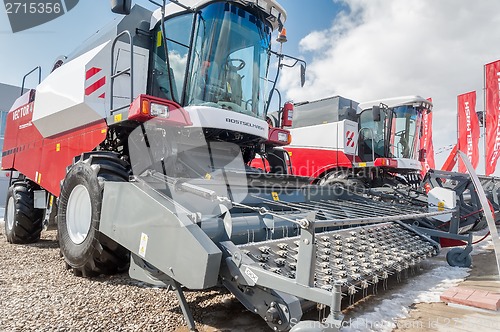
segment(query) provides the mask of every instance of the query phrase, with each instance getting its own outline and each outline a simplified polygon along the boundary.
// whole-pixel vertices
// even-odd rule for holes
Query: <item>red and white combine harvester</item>
[[[425,219],[442,213],[406,206],[397,209],[382,202],[375,206],[367,199],[329,190],[328,186],[311,186],[309,178],[281,174],[285,153],[281,146],[290,143],[289,131],[281,128],[269,128],[266,118],[274,87],[266,91],[271,57],[278,56],[278,69],[292,65],[284,54],[272,50],[272,33],[280,30],[279,43],[284,41],[285,10],[274,0],[200,0],[172,1],[151,12],[139,6],[130,9],[130,0],[112,1],[114,11],[121,14],[109,28],[100,30],[74,53],[57,61],[51,73],[33,89],[19,97],[8,114],[1,167],[20,175],[12,181],[7,194],[5,228],[6,239],[12,243],[28,243],[37,241],[44,226],[52,219],[57,223],[59,246],[67,268],[84,277],[129,270],[131,278],[175,290],[190,329],[195,326],[183,293],[183,287],[204,290],[222,284],[250,311],[261,316],[273,331],[337,331],[342,322],[341,305],[342,294],[366,294],[368,289],[438,253],[439,245],[421,232],[407,226],[403,220]],[[276,155],[270,174],[253,170],[248,166],[257,153]],[[330,309],[326,320],[319,322],[301,321],[303,312],[319,305]],[[300,60],[288,56],[296,65]]]
[[[340,182],[367,187],[375,187],[387,184],[395,185],[399,183],[408,184],[416,184],[420,182],[421,163],[424,153],[419,147],[422,113],[432,111],[432,103],[420,96],[412,96],[378,100],[360,104],[339,96],[316,101],[296,104],[293,115],[293,123],[291,129],[292,143],[285,148],[289,153],[293,174],[315,178],[322,184],[336,182]]]

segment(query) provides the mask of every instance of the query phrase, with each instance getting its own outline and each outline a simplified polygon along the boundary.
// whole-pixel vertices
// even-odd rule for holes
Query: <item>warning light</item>
[[[282,44],[286,42],[287,42],[286,30],[287,29],[283,28],[282,29],[280,32],[280,33],[277,38],[276,41]]]

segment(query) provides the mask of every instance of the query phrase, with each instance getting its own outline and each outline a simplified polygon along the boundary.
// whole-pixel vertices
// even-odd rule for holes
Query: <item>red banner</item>
[[[499,94],[500,86],[500,60],[486,65],[485,64],[486,102],[485,108],[486,112],[486,145],[485,149],[486,155],[486,161],[485,174],[489,175],[495,172],[497,161],[500,154],[500,104]]]
[[[446,171],[452,171],[456,163],[458,156],[457,154],[458,150],[458,146],[459,145],[455,144],[446,160],[445,161],[441,169],[441,170]]]
[[[476,102],[476,92],[472,91],[458,96],[458,149],[466,154],[475,170],[479,162],[479,143],[480,131],[478,118],[475,110]],[[466,173],[467,171],[465,165],[460,158],[458,169],[459,172]]]
[[[424,110],[422,117],[422,135],[420,138],[420,148],[425,150],[425,158],[422,164],[422,178],[426,174],[429,169],[435,169],[434,150],[433,146],[432,129],[432,112],[429,111],[425,112]],[[428,98],[429,101],[432,102],[432,98]]]

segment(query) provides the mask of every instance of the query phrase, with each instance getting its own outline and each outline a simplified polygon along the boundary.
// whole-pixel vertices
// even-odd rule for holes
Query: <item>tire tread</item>
[[[5,229],[8,243],[25,244],[37,242],[40,238],[44,214],[42,209],[34,209],[34,192],[35,186],[26,180],[21,180],[13,183],[9,189],[7,196],[6,208],[10,197],[14,197],[15,213],[14,217],[15,219],[12,231],[8,231],[6,222]],[[7,218],[7,207],[5,213],[5,221]]]
[[[103,274],[112,274],[124,271],[128,267],[129,261],[129,254],[127,250],[105,235],[97,231],[98,225],[97,223],[95,233],[95,238],[91,248],[91,255],[84,263],[77,266],[69,261],[65,258],[66,264],[72,267],[74,275],[85,277],[92,277]],[[118,154],[111,152],[104,152],[100,152],[84,153],[75,159],[73,165],[67,170],[69,171],[74,167],[80,163],[84,163],[90,166],[98,165],[97,177],[98,182],[104,181],[127,182],[131,173],[130,167],[127,163],[120,159]],[[69,197],[67,189],[63,184],[61,196]],[[59,210],[59,216],[61,216],[61,210]],[[102,192],[103,187],[99,188]]]

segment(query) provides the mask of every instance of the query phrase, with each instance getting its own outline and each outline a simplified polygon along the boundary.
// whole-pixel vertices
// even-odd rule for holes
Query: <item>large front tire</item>
[[[116,154],[107,152],[96,152],[84,155],[70,167],[64,180],[58,206],[58,234],[61,252],[68,266],[74,270],[74,274],[89,277],[104,274],[112,274],[125,270],[129,262],[127,250],[103,234],[99,232],[99,225],[103,190],[105,181],[126,182],[130,173],[128,164],[120,160]]]
[[[10,186],[7,195],[5,214],[5,233],[8,242],[22,244],[38,242],[42,230],[43,214],[43,210],[34,208],[34,199],[33,186],[28,181],[17,181]]]

